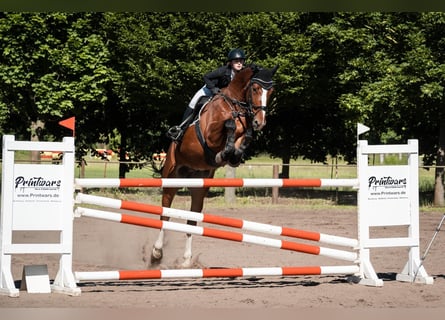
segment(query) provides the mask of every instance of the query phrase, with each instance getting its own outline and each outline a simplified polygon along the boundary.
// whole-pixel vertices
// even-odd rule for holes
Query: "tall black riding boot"
[[[187,107],[184,113],[181,124],[179,126],[175,126],[170,128],[167,133],[167,137],[168,137],[174,141],[177,141],[181,139],[184,133],[185,129],[189,126],[192,121],[194,117],[194,109]]]
[[[187,121],[189,124],[191,119],[192,121],[192,116],[194,113],[194,109],[187,106],[187,107],[183,115],[182,122],[180,126],[184,128],[187,126],[185,124],[183,127],[183,124]]]

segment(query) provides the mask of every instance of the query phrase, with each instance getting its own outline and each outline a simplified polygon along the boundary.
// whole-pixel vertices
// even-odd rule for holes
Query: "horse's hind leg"
[[[158,237],[153,246],[151,254],[151,264],[155,264],[159,263],[162,259],[163,255],[163,248],[165,232],[162,228],[159,233]],[[164,188],[162,198],[162,207],[171,207],[171,204],[179,188]],[[170,217],[161,216],[160,220],[168,221]]]
[[[158,237],[153,246],[151,254],[151,263],[154,264],[159,264],[163,257],[163,250],[164,238],[165,234],[164,229],[160,229],[160,231],[158,235]],[[161,216],[161,220],[166,221],[170,220],[169,219],[168,217]]]
[[[190,188],[190,191],[192,200],[191,207],[191,211],[196,212],[201,212],[203,208],[203,203],[209,189],[207,188]],[[181,265],[182,268],[187,268],[191,267],[192,263],[192,234],[186,234],[186,242],[185,249],[183,257],[183,262]],[[197,221],[187,220],[187,224],[195,226],[197,225]]]

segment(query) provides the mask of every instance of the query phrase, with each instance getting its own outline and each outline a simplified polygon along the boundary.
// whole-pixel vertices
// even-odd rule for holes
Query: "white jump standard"
[[[11,272],[11,255],[16,254],[60,254],[59,270],[51,287],[51,291],[75,295],[80,295],[80,290],[77,286],[72,270],[73,224],[73,198],[74,188],[73,184],[75,164],[74,151],[74,137],[65,137],[62,142],[45,142],[15,141],[14,136],[7,135],[3,137],[2,181],[0,232],[0,256],[1,272],[0,293],[15,297],[19,296],[19,290],[15,287]],[[63,159],[61,164],[33,164],[15,163],[15,151],[48,151],[57,150],[63,153]],[[16,231],[36,232],[51,231],[60,232],[60,241],[56,243],[13,243],[13,233]]]

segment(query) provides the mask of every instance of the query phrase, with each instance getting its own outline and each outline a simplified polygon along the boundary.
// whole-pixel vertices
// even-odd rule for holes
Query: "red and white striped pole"
[[[309,275],[347,274],[355,274],[359,272],[359,268],[356,264],[349,266],[317,266],[295,267],[264,267],[242,268],[219,268],[197,269],[182,269],[160,270],[131,270],[107,271],[74,272],[74,275],[77,282],[84,281],[113,280],[132,280],[153,279],[176,278],[201,278],[224,277],[270,276],[286,276]]]
[[[76,202],[83,203],[92,204],[109,208],[127,210],[155,214],[168,217],[207,223],[237,228],[247,231],[259,232],[273,235],[284,236],[314,241],[329,244],[349,247],[354,248],[358,246],[358,241],[355,239],[296,229],[248,221],[240,219],[218,216],[205,213],[200,213],[170,208],[142,203],[113,199],[109,198],[78,193],[76,197]]]
[[[86,208],[78,207],[76,210],[76,214],[83,216],[118,222],[128,224],[180,232],[227,240],[255,244],[287,250],[301,252],[316,255],[320,255],[347,261],[357,261],[358,253],[322,247],[292,242],[284,240],[274,239],[222,230],[184,224],[141,217]]]
[[[75,186],[78,188],[115,188],[138,187],[154,187],[171,188],[194,187],[198,188],[217,187],[278,187],[285,188],[308,187],[358,187],[358,179],[277,179],[237,178],[155,178],[148,179],[144,178],[129,178],[121,179],[107,178],[103,179],[89,178],[75,178]]]

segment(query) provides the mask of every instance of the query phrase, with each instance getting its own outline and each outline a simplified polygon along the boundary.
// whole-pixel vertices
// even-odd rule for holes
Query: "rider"
[[[236,73],[240,71],[244,66],[246,58],[244,51],[239,48],[234,48],[228,53],[226,65],[222,66],[215,70],[208,73],[203,76],[205,84],[201,89],[196,92],[185,111],[182,119],[182,123],[178,126],[171,127],[166,135],[174,141],[180,140],[186,128],[189,126],[195,115],[199,111],[200,105],[195,111],[195,106],[197,105],[199,100],[203,97],[211,97],[219,92],[223,88],[228,86],[230,82],[234,77]]]

